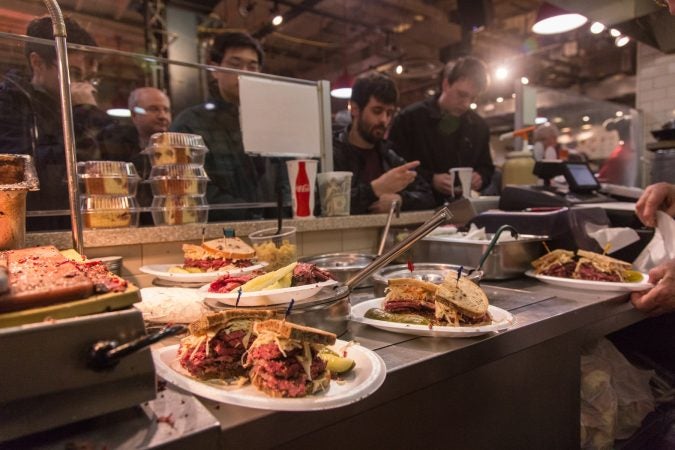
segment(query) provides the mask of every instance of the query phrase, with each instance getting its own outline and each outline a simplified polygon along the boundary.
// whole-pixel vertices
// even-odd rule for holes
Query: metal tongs
[[[468,271],[467,275],[469,275],[476,271],[480,272],[482,269],[482,267],[485,262],[497,243],[500,236],[504,231],[510,231],[511,235],[514,239],[518,239],[518,232],[513,226],[506,224],[497,229],[492,238],[481,258],[477,267]]]
[[[387,236],[389,231],[392,219],[394,214],[396,214],[396,218],[400,218],[400,212],[401,204],[398,199],[391,202],[391,204],[387,219],[381,238],[378,251],[376,255],[377,257],[381,256],[384,250],[385,245]]]
[[[443,207],[433,215],[430,219],[408,235],[405,239],[376,259],[346,282],[346,286],[351,290],[370,275],[396,258],[409,249],[414,244],[440,225],[452,218],[452,214],[447,207]]]

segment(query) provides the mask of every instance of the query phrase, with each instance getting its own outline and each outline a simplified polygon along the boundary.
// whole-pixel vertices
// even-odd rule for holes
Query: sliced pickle
[[[408,314],[390,313],[378,308],[370,308],[365,314],[366,318],[385,321],[419,325],[427,325],[431,324],[431,321],[421,316],[413,314]]]
[[[327,363],[328,370],[332,373],[336,373],[340,374],[345,373],[349,371],[354,368],[355,364],[354,360],[350,358],[340,356],[336,353],[328,348],[324,348],[319,352],[318,356]]]

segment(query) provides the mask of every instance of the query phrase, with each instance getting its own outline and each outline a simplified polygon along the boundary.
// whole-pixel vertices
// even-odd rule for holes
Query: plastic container
[[[204,197],[199,195],[191,196],[157,196],[153,198],[151,214],[155,225],[159,226],[164,225],[178,225],[194,223],[207,223],[209,207]]]
[[[249,238],[256,253],[257,259],[268,263],[264,270],[271,271],[283,267],[297,260],[296,227],[282,227],[281,231],[277,234],[277,228],[272,228],[260,230],[250,234]]]
[[[155,166],[171,164],[195,164],[203,166],[206,153],[208,150],[201,136],[194,134],[167,132],[156,133],[151,136],[148,147],[141,152],[149,157],[151,165]]]
[[[136,195],[140,178],[133,163],[120,161],[87,161],[77,163],[77,173],[80,186],[80,191],[88,195]]]
[[[173,165],[165,165],[153,167],[150,174],[150,180],[153,196],[201,195],[205,194],[207,184],[209,179],[203,167],[195,164],[175,164]]]
[[[97,195],[95,196],[82,196],[80,200],[80,206],[82,214],[84,227],[89,228],[111,228],[134,227],[138,226],[140,210],[135,196],[121,196]]]

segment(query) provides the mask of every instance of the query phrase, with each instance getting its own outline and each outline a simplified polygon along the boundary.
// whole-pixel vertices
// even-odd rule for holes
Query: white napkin
[[[603,226],[595,224],[589,223],[585,225],[587,234],[591,237],[596,240],[603,250],[609,242],[610,246],[607,253],[610,254],[623,248],[635,242],[639,241],[639,235],[634,229],[628,228],[600,228]]]
[[[657,225],[653,238],[633,263],[635,269],[642,272],[646,272],[652,268],[662,263],[675,258],[675,220],[663,211],[657,211]]]

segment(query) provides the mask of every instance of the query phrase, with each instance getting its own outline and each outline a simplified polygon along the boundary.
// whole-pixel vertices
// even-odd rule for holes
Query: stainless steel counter
[[[644,316],[632,309],[625,293],[589,292],[557,288],[526,278],[484,285],[492,304],[511,311],[517,322],[510,330],[474,338],[448,339],[420,337],[390,333],[353,322],[342,339],[355,341],[379,354],[387,365],[387,378],[383,386],[372,396],[358,403],[334,410],[306,413],[275,413],[222,404],[200,398],[205,410],[192,409],[185,414],[194,397],[169,386],[163,397],[149,403],[147,407],[157,418],[169,411],[177,422],[171,428],[165,423],[132,421],[118,414],[89,426],[86,433],[75,424],[68,432],[46,433],[39,437],[39,448],[63,448],[64,443],[84,438],[105,444],[101,436],[146,434],[143,442],[114,440],[117,448],[188,448],[198,437],[203,445],[207,436],[212,447],[235,448],[307,448],[348,446],[352,448],[418,448],[425,445],[436,448],[444,444],[456,448],[576,448],[579,442],[579,353],[584,343],[642,320]],[[371,298],[370,291],[356,291],[352,296],[352,304]],[[215,418],[221,428],[216,438],[210,425]]]

